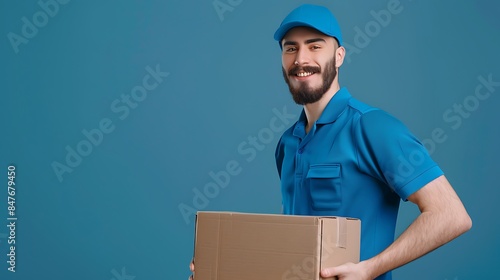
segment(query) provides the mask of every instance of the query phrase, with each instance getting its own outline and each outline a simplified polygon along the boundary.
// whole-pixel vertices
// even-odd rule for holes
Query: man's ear
[[[343,64],[345,56],[346,51],[344,47],[342,45],[335,50],[335,60],[336,64],[335,67],[338,68]]]

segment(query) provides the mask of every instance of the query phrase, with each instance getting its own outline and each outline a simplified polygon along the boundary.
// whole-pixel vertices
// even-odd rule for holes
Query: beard
[[[324,94],[329,90],[337,74],[335,66],[335,56],[330,61],[326,63],[323,72],[320,67],[312,66],[306,66],[304,67],[296,66],[291,69],[287,73],[283,67],[282,68],[283,75],[286,82],[289,88],[291,94],[296,104],[303,105],[307,104],[314,103],[321,99]],[[305,82],[302,83],[298,86],[293,86],[290,81],[289,76],[294,76],[300,71],[316,73],[321,74],[323,82],[321,86],[315,88],[311,87]]]

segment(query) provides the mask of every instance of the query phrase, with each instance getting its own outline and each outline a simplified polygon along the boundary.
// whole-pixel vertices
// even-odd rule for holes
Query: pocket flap
[[[311,165],[309,170],[307,174],[307,178],[335,178],[340,177],[340,165],[338,164],[314,164],[316,165]]]

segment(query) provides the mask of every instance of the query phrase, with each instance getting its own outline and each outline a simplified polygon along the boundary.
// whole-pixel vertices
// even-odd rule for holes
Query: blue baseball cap
[[[279,42],[281,48],[281,41],[289,30],[295,27],[311,27],[326,35],[333,37],[337,40],[340,46],[342,46],[342,37],[339,24],[334,16],[328,8],[322,6],[307,4],[303,4],[292,11],[288,14],[274,34],[274,39]]]

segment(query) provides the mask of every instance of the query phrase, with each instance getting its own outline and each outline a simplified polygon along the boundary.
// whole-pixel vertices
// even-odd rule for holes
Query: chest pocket
[[[309,184],[309,188],[313,210],[334,210],[339,209],[342,203],[341,173],[341,164],[315,164],[311,165],[306,177]]]

